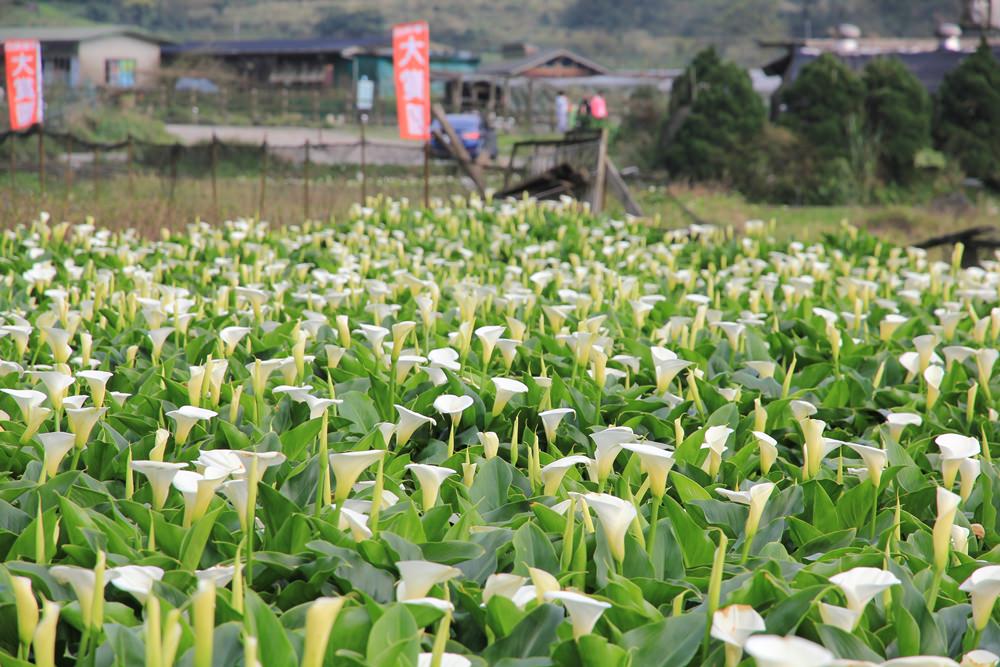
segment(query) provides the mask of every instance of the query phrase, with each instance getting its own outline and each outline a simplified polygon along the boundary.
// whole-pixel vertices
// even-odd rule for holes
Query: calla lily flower
[[[869,480],[876,489],[879,487],[882,473],[888,462],[888,455],[884,450],[869,446],[851,443],[847,443],[847,446],[860,456],[864,462],[867,470]]]
[[[496,457],[499,450],[499,437],[495,432],[489,431],[487,432],[479,432],[477,435],[481,445],[484,449],[484,458],[487,460]]]
[[[559,601],[565,606],[570,616],[574,638],[578,639],[584,635],[590,634],[604,611],[611,608],[611,604],[582,594],[569,591],[554,591],[545,593],[545,599],[551,601]]]
[[[492,381],[495,387],[495,395],[494,404],[492,410],[492,416],[495,417],[501,413],[506,405],[514,395],[528,392],[528,387],[520,381],[506,378],[493,378]]]
[[[86,443],[94,427],[108,409],[106,408],[89,407],[87,408],[67,408],[66,413],[69,427],[75,438],[74,443],[77,448],[82,448]]]
[[[502,338],[497,341],[497,346],[500,350],[504,363],[505,371],[509,372],[515,360],[518,348],[521,344],[521,341],[513,339],[504,339]]]
[[[215,411],[188,405],[165,413],[167,416],[174,420],[175,424],[174,438],[177,445],[182,446],[186,441],[192,429],[197,422],[203,420],[208,420],[218,415]]]
[[[43,468],[47,476],[51,478],[57,475],[60,464],[68,452],[72,450],[74,446],[74,436],[69,433],[59,432],[40,433],[36,436],[41,443],[44,451],[43,460]]]
[[[758,667],[823,667],[834,660],[833,654],[821,646],[810,641],[795,636],[755,635],[748,639],[745,648],[746,652],[754,658]]]
[[[235,573],[235,566],[231,565],[223,565],[219,564],[205,569],[195,571],[195,576],[199,582],[203,580],[213,582],[216,587],[223,587],[228,585],[233,578]]]
[[[220,485],[222,491],[237,513],[242,531],[247,531],[247,524],[249,505],[249,492],[248,481],[244,478],[227,481]]]
[[[593,461],[589,458],[582,455],[571,455],[557,460],[541,468],[541,476],[544,487],[543,492],[546,495],[555,495],[565,475],[572,466],[579,464],[587,465]]]
[[[622,448],[632,452],[639,457],[641,470],[646,474],[649,480],[650,491],[654,498],[661,499],[665,493],[668,476],[675,462],[673,453],[656,446],[640,443],[627,443],[622,445]]]
[[[718,472],[722,459],[722,455],[727,449],[727,441],[734,430],[726,426],[719,425],[710,427],[705,431],[703,444],[701,445],[701,449],[707,449],[709,453],[702,467],[713,479]]]
[[[887,571],[869,567],[857,567],[830,577],[830,582],[838,586],[843,592],[847,600],[847,608],[860,617],[869,601],[890,587],[901,583],[895,575]]]
[[[217,489],[225,480],[230,473],[226,470],[214,467],[208,467],[201,473],[179,469],[172,481],[173,486],[181,492],[185,502],[185,510],[182,525],[186,527],[204,515]]]
[[[766,629],[764,619],[750,605],[732,605],[714,612],[711,629],[711,636],[716,639],[725,643],[726,661],[727,667],[733,667],[739,663],[746,641],[755,633],[762,632]]]
[[[61,410],[63,398],[67,395],[67,390],[74,382],[74,377],[58,371],[27,371],[27,375],[37,378],[45,385],[46,392],[53,407],[57,410]]]
[[[940,394],[940,387],[945,375],[945,371],[939,366],[930,366],[923,372],[923,376],[926,382],[927,388],[927,408],[931,409],[936,402]]]
[[[970,458],[962,460],[959,466],[960,480],[960,496],[963,502],[967,500],[971,494],[976,480],[979,476],[981,471],[981,464],[978,459]]]
[[[817,413],[817,409],[813,404],[806,401],[798,400],[792,400],[789,404],[789,408],[796,421],[801,423],[804,420]]]
[[[219,331],[219,336],[224,346],[224,352],[227,357],[233,356],[236,348],[242,339],[252,331],[249,327],[230,326],[224,328]]]
[[[445,652],[441,654],[440,667],[471,667],[472,663],[470,659],[462,655],[458,654]],[[434,654],[432,653],[419,653],[418,658],[417,667],[432,667]]]
[[[505,573],[495,573],[488,576],[486,581],[482,590],[482,596],[483,604],[488,603],[491,598],[498,595],[505,598],[512,599],[517,592],[525,583],[527,579],[522,576]]]
[[[50,568],[49,572],[54,579],[63,584],[67,584],[71,586],[78,600],[81,618],[84,628],[94,628],[93,612],[95,607],[94,602],[95,594],[103,596],[103,590],[96,591],[96,577],[94,571],[83,567],[58,565]]]
[[[973,623],[976,630],[981,631],[986,627],[997,599],[1000,594],[1000,565],[987,565],[976,570],[960,585],[960,590],[970,594],[973,613]]]
[[[484,368],[488,367],[494,349],[507,328],[503,326],[483,326],[476,329],[474,333],[480,341],[482,348],[482,365]]]
[[[716,492],[732,501],[750,506],[745,528],[745,541],[750,544],[755,536],[768,499],[776,486],[770,482],[760,482],[751,486],[745,491],[737,492],[721,488],[716,489]]]
[[[941,434],[934,439],[940,450],[943,484],[946,489],[951,489],[961,466],[962,461],[977,456],[981,450],[979,441],[975,438],[954,434]]]
[[[778,455],[777,442],[774,438],[763,432],[759,431],[752,431],[758,445],[760,453],[760,466],[762,475],[767,475],[776,460]]]
[[[85,380],[88,386],[90,392],[93,405],[98,408],[103,406],[108,381],[113,377],[112,373],[106,371],[92,370],[85,370],[76,373],[76,378]]]
[[[773,378],[777,365],[774,361],[747,361],[746,365],[757,373],[761,379],[768,379]]]
[[[827,450],[824,442],[823,433],[826,427],[826,422],[806,417],[799,422],[804,436],[804,458],[803,475],[804,479],[810,479],[819,474],[822,464],[822,460]]]
[[[951,530],[957,510],[961,500],[959,496],[942,487],[937,487],[937,516],[932,533],[934,552],[934,561],[937,571],[943,571],[947,564],[950,542]]]
[[[422,560],[397,561],[396,566],[400,574],[400,579],[396,586],[396,595],[397,601],[403,601],[417,599],[426,597],[434,585],[444,583],[451,579],[463,574],[458,568]]]
[[[555,441],[558,427],[564,417],[570,414],[576,415],[574,408],[555,408],[538,413],[538,415],[542,422],[547,442],[551,443]]]
[[[635,435],[632,429],[628,427],[616,427],[607,428],[590,434],[591,439],[595,442],[595,457],[598,483],[602,485],[612,471],[614,462],[624,443],[635,441]]]
[[[918,372],[922,373],[930,366],[934,351],[938,341],[937,337],[931,334],[914,337],[912,341],[917,352],[918,356]]]
[[[849,633],[853,631],[861,617],[861,613],[849,609],[821,602],[819,605],[820,616],[824,624],[831,625]]]
[[[964,526],[953,525],[951,531],[951,548],[957,553],[968,554],[968,538],[971,532],[970,529],[963,527]]]
[[[10,580],[14,594],[17,617],[19,641],[24,648],[30,645],[39,621],[39,608],[32,589],[32,581],[29,577],[17,576],[11,576]]]
[[[132,469],[146,476],[152,488],[153,504],[154,509],[161,510],[167,499],[171,484],[177,472],[186,467],[186,463],[175,463],[146,460],[136,460],[132,462]]]
[[[306,614],[305,629],[305,644],[301,667],[321,667],[331,631],[342,608],[346,599],[342,597],[319,597],[312,602]]]
[[[267,468],[281,465],[285,462],[287,457],[282,453],[277,451],[259,452],[247,450],[231,450],[232,455],[240,461],[244,474],[250,469],[255,459],[256,463],[257,477],[256,481],[260,482],[266,472]]]
[[[1000,662],[1000,657],[990,651],[982,649],[976,649],[965,654],[959,667],[996,667]]]
[[[43,327],[46,339],[52,353],[52,357],[56,364],[66,364],[72,354],[72,350],[68,343],[72,337],[71,333],[62,329],[54,327]]]
[[[886,424],[888,425],[890,437],[896,442],[898,442],[904,429],[909,425],[920,426],[922,423],[922,416],[912,413],[891,413],[886,418]]]
[[[588,505],[596,511],[612,555],[618,562],[623,562],[625,555],[625,536],[632,522],[637,514],[634,504],[611,495],[602,493],[589,493],[584,496]]]
[[[396,403],[395,408],[399,416],[399,420],[395,428],[396,442],[398,447],[402,447],[406,445],[414,432],[423,425],[427,424],[436,425],[435,420],[410,410]]]
[[[457,474],[454,470],[439,466],[424,464],[411,464],[405,465],[406,469],[411,471],[418,480],[420,484],[422,495],[422,506],[425,512],[433,507],[436,503],[441,485],[449,476]]]
[[[472,397],[467,395],[459,396],[448,394],[442,394],[436,398],[433,404],[434,408],[443,415],[450,416],[453,427],[457,426],[461,420],[463,412],[473,405],[474,401]]]
[[[173,327],[163,327],[149,331],[148,335],[152,344],[151,358],[155,363],[161,355],[163,347],[167,339],[175,330]]]
[[[108,579],[112,585],[121,590],[132,594],[141,603],[145,603],[146,599],[151,592],[155,582],[162,580],[164,573],[163,569],[153,566],[124,565],[107,570]]]
[[[340,504],[347,499],[353,486],[364,471],[369,467],[384,457],[386,450],[370,450],[339,453],[333,453],[329,455],[330,462],[336,482],[334,501]]]

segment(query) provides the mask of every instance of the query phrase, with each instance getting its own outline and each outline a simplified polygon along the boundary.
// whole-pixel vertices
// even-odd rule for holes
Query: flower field
[[[496,667],[817,666],[829,665],[996,666],[1000,660],[1000,555],[998,471],[991,458],[997,427],[1000,264],[962,269],[960,247],[949,262],[880,242],[847,226],[817,245],[776,243],[771,225],[749,221],[742,233],[704,226],[666,232],[637,221],[596,220],[577,204],[491,203],[455,200],[428,212],[383,199],[337,223],[276,227],[250,220],[190,227],[155,240],[42,218],[0,237],[0,556],[0,665]]]

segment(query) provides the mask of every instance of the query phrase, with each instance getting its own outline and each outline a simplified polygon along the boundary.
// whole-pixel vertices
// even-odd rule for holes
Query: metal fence
[[[468,184],[459,176],[454,163],[426,159],[424,146],[373,141],[341,143],[305,143],[301,145],[239,144],[215,140],[195,145],[148,143],[130,137],[115,143],[95,143],[73,135],[35,127],[27,131],[0,133],[0,225],[9,226],[43,209],[71,220],[87,215],[105,217],[106,224],[138,227],[152,232],[163,226],[176,227],[197,218],[213,221],[252,214],[281,224],[345,213],[351,206],[373,196],[405,197],[417,201],[468,193]]]

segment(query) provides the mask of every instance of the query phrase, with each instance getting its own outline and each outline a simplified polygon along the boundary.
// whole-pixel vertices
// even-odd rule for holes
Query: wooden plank
[[[633,197],[626,183],[618,170],[610,158],[606,158],[605,164],[606,168],[608,190],[622,203],[627,213],[634,216],[641,217],[643,214],[641,209]]]
[[[596,214],[600,213],[603,209],[604,193],[606,183],[607,165],[607,129],[602,127],[598,146],[597,167],[595,176],[591,185],[590,200],[591,210]]]
[[[438,103],[432,106],[432,114],[439,123],[448,140],[443,142],[443,138],[438,138],[439,142],[445,146],[460,165],[473,181],[480,195],[485,197],[485,186],[481,170],[474,164],[459,137],[446,117],[444,110]]]

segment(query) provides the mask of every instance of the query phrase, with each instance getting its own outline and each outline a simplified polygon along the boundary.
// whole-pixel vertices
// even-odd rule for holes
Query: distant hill
[[[961,0],[725,0],[199,0],[90,0],[54,1],[0,0],[0,25],[75,24],[90,22],[132,23],[177,39],[191,39],[369,33],[385,29],[394,22],[422,18],[430,22],[434,40],[481,52],[497,52],[505,42],[526,41],[546,46],[568,46],[607,64],[622,67],[669,67],[682,65],[703,44],[714,43],[729,56],[748,64],[759,64],[764,55],[755,47],[755,39],[804,34],[808,28],[814,36],[829,34],[838,23],[851,22],[861,27],[865,34],[888,36],[927,36],[939,21],[957,21],[962,5]]]

